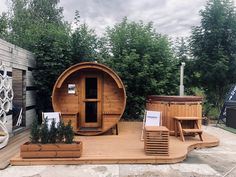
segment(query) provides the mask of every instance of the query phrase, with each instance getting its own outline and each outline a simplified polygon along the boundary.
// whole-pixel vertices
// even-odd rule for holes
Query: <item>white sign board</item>
[[[47,113],[43,113],[43,116],[44,120],[47,119],[47,123],[49,130],[50,128],[53,120],[54,118],[55,123],[55,127],[57,127],[59,122],[60,122],[60,112],[45,112]]]
[[[68,94],[75,94],[76,92],[76,88],[75,84],[68,84]]]
[[[147,111],[146,114],[146,121],[145,125],[148,126],[160,126],[161,120],[161,112],[155,111]]]

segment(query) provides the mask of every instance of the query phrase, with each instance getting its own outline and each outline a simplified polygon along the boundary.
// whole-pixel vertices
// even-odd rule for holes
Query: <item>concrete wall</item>
[[[35,94],[36,88],[34,87],[33,80],[32,71],[35,67],[36,61],[35,63],[34,55],[30,52],[14,45],[5,41],[0,39],[0,62],[2,62],[2,64],[6,66],[8,73],[9,76],[12,76],[12,72],[14,69],[18,69],[23,70],[21,71],[25,73],[25,83],[26,83],[23,89],[25,90],[25,126],[28,127],[31,125],[32,121],[36,116],[35,106],[36,102],[36,98]],[[6,126],[10,134],[12,133],[12,108],[11,106],[11,110],[7,115],[7,121]],[[11,80],[13,80],[12,77]]]

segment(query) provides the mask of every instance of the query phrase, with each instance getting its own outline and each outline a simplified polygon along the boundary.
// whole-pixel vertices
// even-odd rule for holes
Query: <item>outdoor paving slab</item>
[[[66,177],[123,177],[179,177],[188,176],[203,177],[207,177],[222,176],[207,164],[175,164],[173,165],[76,165],[78,166],[72,165],[68,165],[46,166],[20,166],[14,167],[12,166],[0,172],[0,176],[5,177]]]
[[[120,177],[163,177],[177,177],[190,176],[209,177],[222,176],[212,168],[206,164],[183,164],[179,163],[181,164],[165,165],[124,165],[120,166]]]
[[[58,165],[54,166],[52,165],[50,166],[11,166],[4,170],[0,171],[0,177],[118,177],[119,175],[119,166],[117,165]]]
[[[235,177],[236,175],[236,169],[233,169],[236,165],[236,134],[229,132],[214,126],[206,126],[208,127],[203,127],[203,131],[210,133],[220,139],[220,145],[216,147],[212,148],[206,148],[200,149],[193,151],[188,154],[188,158],[183,162],[186,163],[196,163],[207,164],[214,169],[220,174],[223,176],[224,175],[233,168],[232,172],[231,172],[226,176],[229,177]]]

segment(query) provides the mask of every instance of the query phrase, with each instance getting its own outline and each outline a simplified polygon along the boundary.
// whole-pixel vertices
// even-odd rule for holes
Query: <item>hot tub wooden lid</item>
[[[156,95],[150,95],[148,96],[147,97],[147,101],[160,101],[175,102],[202,102],[203,100],[203,98],[199,96],[172,96]]]

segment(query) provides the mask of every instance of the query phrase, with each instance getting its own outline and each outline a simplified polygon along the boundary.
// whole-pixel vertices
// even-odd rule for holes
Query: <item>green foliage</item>
[[[60,143],[64,143],[69,144],[73,143],[74,136],[73,127],[71,126],[71,122],[70,120],[66,126],[65,126],[62,120],[58,124],[58,125],[57,129],[54,118],[50,126],[50,129],[48,129],[48,122],[47,118],[46,118],[40,129],[40,127],[36,119],[33,122],[30,134],[30,139],[31,143],[39,143],[46,144],[50,143],[51,144]]]
[[[51,99],[50,99],[53,86],[59,76],[64,70],[70,66],[71,62],[71,50],[69,34],[63,28],[48,24],[48,30],[41,34],[39,39],[36,45],[34,52],[36,56],[36,68],[33,73],[35,80],[35,84],[39,90],[37,90],[37,98],[38,108],[45,110],[51,108]]]
[[[64,26],[64,22],[62,20],[62,12],[63,10],[60,6],[58,9],[57,5],[59,2],[59,0],[49,0],[51,1],[45,0],[11,0],[12,4],[10,8],[11,9],[9,13],[10,14],[10,18],[9,22],[10,26],[9,41],[19,46],[34,52],[35,45],[39,39],[40,33],[48,30],[48,24],[59,26]]]
[[[31,127],[30,136],[30,142],[33,143],[39,143],[40,137],[40,127],[39,127],[37,119],[34,119]]]
[[[73,143],[74,136],[73,127],[71,125],[71,120],[70,120],[67,125],[66,125],[64,130],[65,142],[66,144],[70,144]]]
[[[49,142],[52,143],[56,143],[57,138],[58,130],[56,127],[55,121],[53,118],[53,120],[50,127],[49,134]]]
[[[72,55],[73,61],[73,63],[76,63],[86,61],[92,61],[96,59],[96,54],[97,54],[96,50],[97,46],[97,37],[94,31],[95,30],[89,29],[89,28],[86,24],[82,24],[76,29],[72,35],[72,49],[73,57]],[[77,18],[79,18],[78,16]]]
[[[57,141],[58,143],[62,143],[64,139],[64,134],[65,126],[63,121],[60,121],[58,125],[57,134]]]
[[[201,18],[201,25],[194,28],[192,32],[191,41],[191,49],[194,56],[194,60],[192,64],[192,70],[193,76],[192,80],[198,81],[197,84],[203,87],[210,105],[213,104],[213,107],[217,107],[219,109],[221,106],[226,92],[229,88],[231,84],[235,82],[236,78],[236,42],[236,18],[234,6],[233,1],[229,0],[209,0],[206,5],[205,9],[200,12]]]
[[[33,16],[32,18],[33,18],[38,22],[42,22],[43,24],[48,23],[56,24],[58,25],[62,25],[63,17],[63,9],[62,7],[58,7],[60,0],[27,0],[28,2],[28,8]]]
[[[8,32],[9,30],[8,38],[7,36],[8,41],[21,47],[29,50],[35,54],[36,60],[36,69],[33,73],[35,77],[35,83],[38,89],[37,92],[37,108],[44,111],[51,110],[51,102],[50,98],[53,84],[62,71],[71,65],[71,46],[70,27],[67,23],[63,21],[62,8],[58,6],[60,0],[11,0],[11,3],[8,20],[9,27]]]
[[[145,24],[142,22],[137,23],[135,22],[128,22],[126,18],[122,22],[117,24],[112,28],[108,28],[105,42],[106,52],[111,54],[109,58],[104,62],[115,70],[121,78],[125,85],[127,94],[127,103],[125,117],[128,118],[139,118],[144,108],[146,97],[147,95],[158,94],[173,94],[177,92],[177,81],[178,74],[176,61],[173,59],[173,55],[171,51],[170,44],[166,36],[163,36],[155,32],[151,23]]]
[[[40,134],[41,139],[41,143],[44,144],[50,143],[49,142],[49,132],[47,122],[48,122],[47,119],[48,118],[46,118],[42,126]]]
[[[136,118],[140,117],[145,105],[146,96],[153,94],[176,94],[178,89],[178,61],[174,59],[173,54],[171,50],[170,43],[167,37],[159,34],[154,30],[152,23],[145,24],[142,22],[128,22],[127,18],[113,27],[107,29],[105,36],[98,38],[93,30],[89,28],[86,24],[79,24],[80,14],[76,10],[75,18],[77,27],[73,33],[68,23],[63,21],[62,8],[58,6],[60,0],[11,0],[12,4],[9,19],[8,40],[13,43],[31,51],[35,54],[36,62],[36,68],[33,73],[37,89],[37,108],[41,110],[47,111],[51,109],[51,93],[55,82],[59,75],[67,68],[73,64],[84,61],[90,61],[97,60],[108,65],[116,71],[124,82],[128,96],[125,117],[130,118]]]
[[[6,13],[2,13],[2,15],[0,15],[0,38],[2,39],[6,39],[7,35],[8,23],[7,14]]]
[[[206,103],[203,105],[203,110],[206,116],[211,119],[216,119],[218,118],[220,114],[220,110],[216,107],[214,105],[207,103],[209,102],[204,102]]]
[[[203,116],[205,116],[209,118],[217,118],[219,115],[219,109],[213,104],[208,101],[206,95],[204,91],[204,89],[196,87],[192,87],[194,88],[191,88],[191,95],[201,96],[203,99]]]
[[[192,57],[190,53],[189,45],[188,43],[189,39],[187,37],[185,38],[182,37],[180,38],[177,37],[174,43],[172,44],[174,45],[173,48],[176,59],[181,63],[181,62],[185,62],[185,63],[189,61]]]

